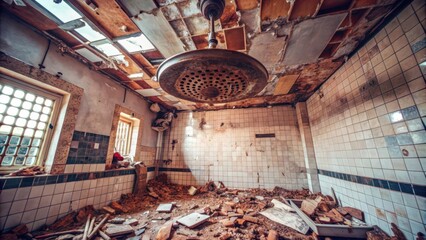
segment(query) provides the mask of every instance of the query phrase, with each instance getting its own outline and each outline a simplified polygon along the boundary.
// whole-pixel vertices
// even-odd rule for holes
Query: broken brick
[[[224,227],[234,227],[235,225],[234,226],[234,221],[232,221],[229,219],[224,219],[220,221]]]
[[[258,223],[258,218],[256,217],[251,216],[247,215],[244,215],[243,219],[249,222],[256,223]]]

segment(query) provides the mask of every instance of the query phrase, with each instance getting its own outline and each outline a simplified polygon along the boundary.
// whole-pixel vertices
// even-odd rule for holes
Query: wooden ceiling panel
[[[164,56],[157,50],[153,50],[155,51],[151,51],[142,53],[145,58],[150,61],[155,60],[164,59]]]
[[[295,2],[289,19],[291,20],[302,19],[314,16],[315,14],[319,9],[321,5],[321,0],[312,0],[306,1],[296,0]]]
[[[124,58],[127,63],[128,64],[119,64],[119,67],[128,74],[139,73],[143,71],[141,69],[130,57],[126,56]]]
[[[230,0],[226,0],[226,3],[225,8],[220,19],[221,24],[223,29],[228,28],[239,26],[238,19],[239,21],[239,16],[236,12],[236,9],[237,7],[234,2]]]
[[[227,49],[234,50],[240,50],[244,51],[246,50],[245,33],[244,27],[240,27],[236,28],[228,29],[224,30],[226,41]]]
[[[139,32],[141,31],[138,28],[133,22],[121,8],[119,4],[114,0],[88,0],[98,7],[94,11],[85,1],[79,0],[70,0],[71,3],[81,11],[95,19],[98,24],[109,33],[112,38],[120,37]]]
[[[202,34],[204,35],[193,36],[192,39],[198,50],[199,49],[204,49],[208,47],[208,35],[206,34]],[[226,49],[226,45],[225,36],[222,30],[218,32],[216,32],[216,37],[218,41],[218,44],[216,48]]]
[[[146,81],[142,80],[134,80],[135,84],[136,83],[144,89],[149,89],[153,87],[149,85]]]
[[[353,7],[355,9],[360,8],[364,8],[373,6],[378,3],[376,2],[379,0],[355,0],[355,3]]]
[[[353,1],[354,0],[324,0],[324,1],[321,5],[318,15],[328,14],[336,12],[345,11],[349,9]]]
[[[259,0],[235,0],[237,4],[238,9],[241,10],[251,10],[257,8],[259,4]]]
[[[274,95],[283,95],[288,93],[296,81],[298,79],[299,75],[285,75],[281,77],[280,77],[278,81],[274,91]]]
[[[265,0],[262,0],[261,3],[261,20],[264,21],[268,21],[275,20],[279,18],[287,18],[290,10],[291,6],[287,1]]]
[[[131,55],[143,66],[148,68],[152,66],[148,60],[140,53],[135,53]]]

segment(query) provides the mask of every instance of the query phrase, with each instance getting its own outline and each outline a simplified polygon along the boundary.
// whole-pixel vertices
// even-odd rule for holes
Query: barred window
[[[49,145],[50,138],[52,134],[54,122],[58,113],[57,108],[61,100],[60,96],[54,94],[22,82],[12,80],[0,75],[0,166],[2,169],[7,168],[11,169],[41,164],[46,149]]]
[[[131,141],[131,137],[133,124],[132,120],[126,118],[122,116],[121,116],[119,120],[117,130],[115,144],[115,151],[120,153],[122,155],[129,155],[130,151]]]

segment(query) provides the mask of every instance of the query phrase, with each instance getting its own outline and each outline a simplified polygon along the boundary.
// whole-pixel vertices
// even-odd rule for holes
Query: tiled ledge
[[[339,179],[356,183],[386,189],[404,193],[412,194],[417,196],[426,197],[426,186],[419,185],[415,184],[407,183],[392,181],[381,179],[367,177],[354,175],[351,174],[341,173],[325,170],[318,170],[318,173],[327,176]]]
[[[125,169],[120,169],[103,171],[93,172],[72,173],[52,175],[47,174],[28,177],[22,176],[13,177],[11,176],[4,177],[0,177],[0,190],[6,189],[45,185],[63,183],[79,181],[87,180],[96,179],[135,174],[135,170],[132,168],[127,168]]]

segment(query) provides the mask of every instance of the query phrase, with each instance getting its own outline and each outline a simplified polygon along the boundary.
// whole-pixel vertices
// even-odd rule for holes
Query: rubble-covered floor
[[[25,225],[20,225],[14,228],[11,232],[1,235],[0,239],[56,239],[60,240],[69,239],[77,240],[84,239],[140,239],[144,240],[155,239],[159,240],[174,239],[263,239],[267,240],[290,239],[322,239],[310,230],[304,235],[292,228],[285,226],[273,221],[259,213],[266,209],[274,207],[273,201],[287,201],[284,199],[303,199],[312,202],[319,198],[333,202],[333,198],[319,194],[311,194],[308,189],[294,190],[287,190],[278,187],[270,191],[262,189],[239,190],[226,188],[220,181],[217,187],[213,182],[209,182],[204,186],[196,188],[189,186],[174,185],[167,182],[164,175],[160,178],[148,182],[146,193],[138,196],[130,194],[122,196],[120,201],[112,203],[99,210],[95,210],[91,205],[68,214],[52,224],[32,233],[28,233]],[[190,228],[181,223],[183,217],[192,213],[198,213],[209,218],[195,227]],[[388,238],[384,233],[380,232],[368,236],[379,237],[370,239],[405,239],[396,237]],[[172,206],[170,212],[158,212],[159,204],[170,204],[165,208]],[[321,211],[329,207],[319,204],[312,211]],[[331,221],[340,221],[334,219],[333,215],[327,215]],[[333,208],[324,210],[331,212],[337,210]]]

